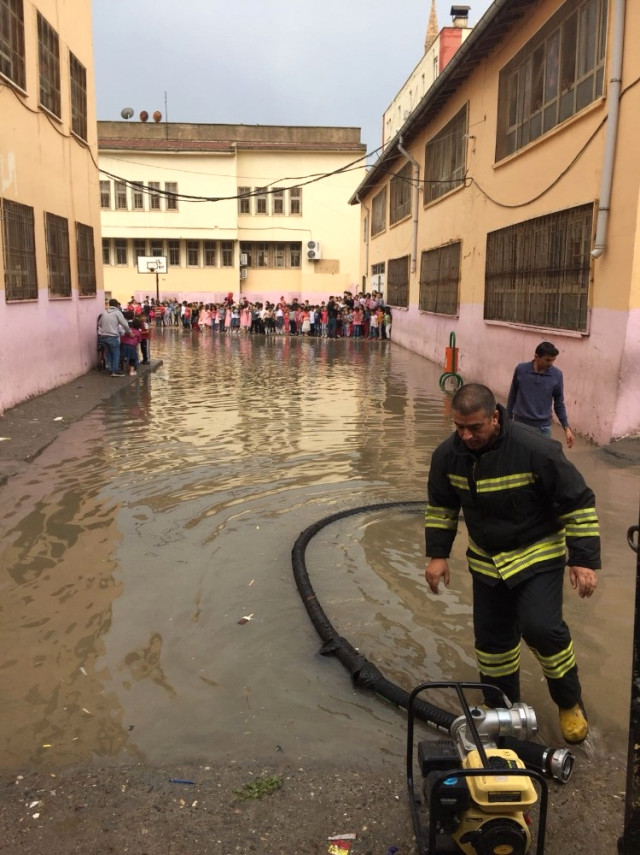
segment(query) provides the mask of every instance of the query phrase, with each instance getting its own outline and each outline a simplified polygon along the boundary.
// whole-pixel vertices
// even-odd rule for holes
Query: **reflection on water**
[[[319,641],[300,602],[291,574],[290,549],[301,529],[336,510],[383,501],[423,499],[432,448],[450,432],[448,401],[438,389],[439,368],[389,343],[199,335],[171,329],[153,343],[163,367],[122,390],[83,421],[72,426],[25,472],[0,489],[3,581],[0,670],[4,702],[0,763],[6,771],[37,765],[54,766],[90,758],[179,762],[207,757],[262,755],[280,746],[291,755],[404,754],[404,716],[375,697],[353,689],[341,665],[318,655]],[[330,619],[349,640],[405,689],[426,679],[476,679],[463,536],[455,544],[452,587],[438,598],[426,594],[422,514],[390,511],[359,514],[322,529],[308,549],[307,562],[313,585]],[[624,535],[637,516],[637,469],[616,467],[580,441],[571,454],[596,490],[604,532],[605,571],[597,597],[584,603],[567,589],[567,615],[575,638],[587,701],[598,698],[606,685],[607,706],[591,709],[594,732],[608,750],[621,750],[627,725],[634,562]],[[536,662],[523,656],[524,685],[551,742],[559,738]]]

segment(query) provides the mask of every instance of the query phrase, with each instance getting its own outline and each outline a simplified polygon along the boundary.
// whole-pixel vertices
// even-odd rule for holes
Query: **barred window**
[[[57,33],[39,12],[37,16],[38,41],[39,89],[39,98],[41,106],[57,117],[61,118],[61,96],[60,71],[59,38]]]
[[[86,69],[72,53],[69,54],[70,64],[71,104],[71,119],[72,131],[83,140],[87,141],[87,102]]]
[[[425,151],[425,202],[432,201],[446,194],[463,184],[466,168],[467,104],[442,128],[442,130],[427,143]]]
[[[398,258],[388,260],[387,288],[387,301],[391,306],[408,307],[409,303],[409,266],[410,258],[408,255]]]
[[[100,202],[101,208],[106,209],[111,209],[111,180],[100,180],[99,184],[100,188]]]
[[[166,210],[178,210],[178,200],[177,196],[178,192],[178,182],[165,182],[166,202]]]
[[[289,188],[289,213],[292,215],[302,215],[302,188],[300,187]]]
[[[13,82],[23,91],[26,87],[23,0],[0,0],[0,74]]]
[[[205,267],[216,267],[216,243],[212,240],[206,240],[203,242],[204,264]]]
[[[486,280],[484,317],[488,320],[499,320],[552,328],[586,331],[590,274],[593,215],[593,204],[588,204],[526,221],[488,234],[487,241]]]
[[[412,165],[409,161],[393,176],[390,182],[390,210],[389,214],[390,224],[393,224],[411,214],[412,169]]]
[[[78,290],[79,296],[94,296],[97,292],[94,237],[93,228],[80,223],[76,223],[76,248],[78,279]]]
[[[278,269],[301,268],[302,242],[242,242],[240,244],[240,253],[247,256],[247,267],[251,268],[272,269]]]
[[[115,199],[116,209],[127,210],[128,206],[127,193],[127,186],[125,182],[119,181],[115,181]]]
[[[238,214],[251,214],[251,187],[243,186],[238,187]]]
[[[234,246],[233,241],[221,241],[221,263],[222,267],[234,267]]]
[[[268,214],[268,196],[266,188],[256,188],[256,214]]]
[[[4,199],[0,199],[0,218],[2,225],[2,236],[5,295],[6,302],[38,299],[38,292],[34,227],[34,208]]]
[[[372,204],[372,227],[371,232],[373,237],[386,229],[387,190],[385,186],[373,199]]]
[[[128,262],[127,243],[127,239],[114,239],[115,261],[115,266],[127,266]]]
[[[103,265],[111,265],[112,261],[111,256],[111,240],[107,238],[102,238],[102,261]]]
[[[458,311],[458,290],[460,275],[460,261],[461,243],[458,241],[441,247],[423,252],[421,258],[419,301],[419,310],[449,315],[456,315]]]
[[[137,267],[137,260],[140,256],[145,257],[149,255],[147,245],[147,241],[144,239],[133,239],[133,255],[134,261]]]
[[[169,265],[174,266],[172,267],[180,266],[180,240],[167,240],[168,248],[168,259]]]
[[[45,213],[46,255],[47,263],[49,297],[71,297],[71,279],[68,222],[66,218],[46,212]]]
[[[294,242],[289,244],[288,245],[289,266],[292,268],[300,268],[301,264],[302,242]]]
[[[151,240],[150,244],[151,248],[151,257],[161,257],[165,256],[164,247],[164,240]]]
[[[527,43],[500,73],[499,82],[496,159],[500,160],[533,141],[602,96],[604,87],[604,71],[608,8],[608,0],[567,0],[540,31]]]

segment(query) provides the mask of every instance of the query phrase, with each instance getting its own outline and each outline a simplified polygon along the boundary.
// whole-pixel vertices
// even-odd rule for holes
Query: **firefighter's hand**
[[[595,571],[591,569],[578,566],[570,566],[569,570],[570,580],[572,587],[577,590],[580,598],[588,598],[592,596],[597,586],[597,575]]]
[[[434,594],[438,594],[439,583],[442,578],[445,587],[449,587],[450,573],[447,559],[439,558],[431,558],[428,563],[425,572],[425,578],[431,590]]]

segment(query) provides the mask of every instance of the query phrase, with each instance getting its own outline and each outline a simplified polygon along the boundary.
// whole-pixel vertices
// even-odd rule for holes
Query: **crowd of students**
[[[378,292],[353,294],[345,290],[343,297],[333,297],[316,304],[295,299],[288,303],[282,296],[278,302],[250,302],[246,297],[236,302],[231,293],[221,303],[182,302],[172,299],[159,302],[146,298],[142,304],[132,297],[124,313],[132,318],[142,316],[157,327],[181,326],[185,329],[210,330],[221,333],[304,336],[333,338],[344,337],[379,339],[391,339],[392,312]]]

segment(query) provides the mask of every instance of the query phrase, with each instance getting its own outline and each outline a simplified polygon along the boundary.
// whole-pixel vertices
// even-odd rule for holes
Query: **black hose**
[[[410,693],[386,678],[378,668],[358,651],[344,638],[338,634],[323,610],[312,587],[306,566],[305,553],[310,540],[322,529],[334,522],[361,513],[392,509],[408,512],[425,509],[425,501],[404,501],[379,503],[353,508],[330,515],[316,522],[300,533],[292,549],[292,563],[295,582],[310,619],[323,642],[320,651],[322,655],[335,656],[349,671],[354,685],[371,690],[403,709],[408,710]],[[527,758],[522,760],[529,766],[565,784],[571,774],[573,755],[565,749],[548,749],[537,744],[518,740],[518,745],[524,748]],[[416,717],[448,733],[457,716],[420,699],[416,698],[413,704],[413,712]]]

